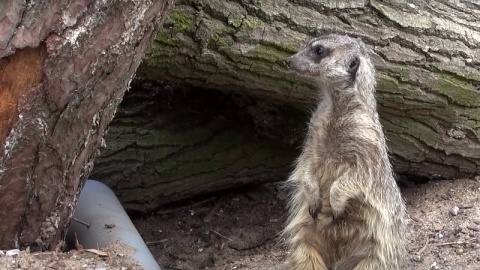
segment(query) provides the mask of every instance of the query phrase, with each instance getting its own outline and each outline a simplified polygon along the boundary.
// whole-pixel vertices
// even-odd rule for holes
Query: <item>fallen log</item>
[[[385,60],[387,66],[378,72],[378,101],[381,120],[384,127],[395,172],[433,178],[455,178],[477,175],[480,171],[480,30],[476,19],[480,16],[480,7],[476,0],[467,0],[453,3],[444,0],[399,2],[395,1],[315,1],[311,0],[295,1],[280,0],[254,1],[186,1],[179,1],[163,29],[157,36],[139,70],[140,75],[152,79],[186,83],[198,87],[238,92],[293,104],[314,104],[318,92],[313,84],[290,73],[283,64],[284,60],[299,48],[309,37],[329,32],[343,33],[362,38],[377,53]]]

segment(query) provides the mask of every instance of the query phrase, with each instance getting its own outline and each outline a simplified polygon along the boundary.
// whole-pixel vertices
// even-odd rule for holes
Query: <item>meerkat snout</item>
[[[287,58],[284,63],[287,68],[290,68],[290,64],[291,62],[292,56],[291,56]]]

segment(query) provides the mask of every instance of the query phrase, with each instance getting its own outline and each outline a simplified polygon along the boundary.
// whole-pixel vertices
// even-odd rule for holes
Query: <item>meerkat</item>
[[[312,78],[316,83],[322,95],[319,103],[311,118],[302,152],[297,161],[296,166],[286,183],[293,188],[289,204],[289,217],[284,232],[290,251],[287,261],[287,270],[392,270],[403,269],[406,256],[406,207],[398,186],[393,177],[392,169],[388,157],[386,144],[376,107],[375,92],[376,83],[374,67],[369,56],[371,52],[361,40],[334,34],[329,34],[311,40],[306,47],[286,60],[288,67],[300,75]]]

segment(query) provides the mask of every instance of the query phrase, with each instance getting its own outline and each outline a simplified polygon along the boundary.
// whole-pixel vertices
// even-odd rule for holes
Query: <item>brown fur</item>
[[[369,56],[369,51],[360,40],[338,35],[328,35],[314,39],[302,50],[287,60],[288,66],[301,75],[313,78],[321,89],[322,99],[312,117],[302,153],[299,158],[295,169],[287,182],[292,188],[288,223],[284,231],[290,247],[290,254],[287,262],[289,270],[401,270],[406,256],[405,226],[406,214],[405,205],[393,176],[387,153],[385,139],[376,109],[375,92],[375,72]]]

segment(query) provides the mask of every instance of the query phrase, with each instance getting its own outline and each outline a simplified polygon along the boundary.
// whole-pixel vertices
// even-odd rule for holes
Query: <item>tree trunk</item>
[[[387,62],[387,67],[378,72],[378,96],[379,110],[396,172],[440,178],[450,178],[477,175],[480,171],[480,26],[477,21],[480,16],[480,5],[477,0],[464,0],[453,2],[446,0],[426,1],[368,1],[354,0],[344,1],[314,0],[218,1],[191,1],[185,0],[178,3],[163,31],[158,34],[139,70],[140,75],[159,80],[181,81],[196,86],[226,90],[236,90],[245,93],[298,104],[304,103],[313,104],[318,93],[313,84],[290,73],[283,64],[285,59],[299,48],[309,37],[328,32],[338,32],[360,37],[374,49]]]
[[[132,83],[132,89],[127,93],[110,125],[106,139],[107,149],[97,158],[90,178],[101,180],[114,189],[116,194],[126,209],[141,212],[152,212],[162,205],[197,195],[208,193],[251,183],[258,183],[284,180],[290,171],[296,155],[295,147],[264,137],[255,127],[259,121],[288,120],[287,112],[289,108],[278,109],[259,100],[239,95],[227,95],[218,91],[173,87],[144,82]],[[292,122],[294,117],[300,118],[304,124],[307,118],[306,114],[295,115],[289,114]]]
[[[75,205],[76,195],[92,168],[92,161],[102,143],[105,129],[109,123],[146,49],[166,14],[172,6],[172,1],[105,1],[85,0],[63,1],[37,1],[29,2],[14,0],[0,2],[0,143],[0,221],[0,249],[30,246],[35,249],[51,249],[60,243]]]

